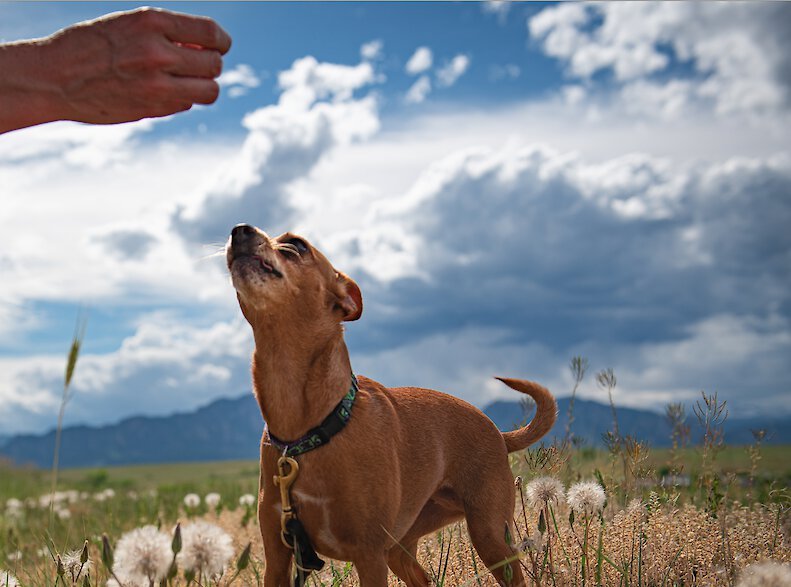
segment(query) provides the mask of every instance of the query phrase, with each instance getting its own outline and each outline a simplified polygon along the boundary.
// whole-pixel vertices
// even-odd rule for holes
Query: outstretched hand
[[[73,25],[45,39],[0,46],[0,132],[56,120],[70,120],[102,124],[126,122],[148,117],[159,117],[190,109],[193,104],[211,104],[218,98],[219,88],[215,79],[222,71],[222,57],[230,48],[231,40],[228,34],[211,19],[152,8],[145,8],[132,11],[109,14],[98,19]]]

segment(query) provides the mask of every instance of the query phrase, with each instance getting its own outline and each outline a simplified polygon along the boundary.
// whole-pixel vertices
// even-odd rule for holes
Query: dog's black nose
[[[231,230],[231,235],[233,240],[239,239],[243,240],[248,238],[252,236],[256,233],[256,229],[252,226],[247,224],[238,224]]]

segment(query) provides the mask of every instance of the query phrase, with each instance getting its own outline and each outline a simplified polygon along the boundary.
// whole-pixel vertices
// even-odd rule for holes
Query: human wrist
[[[67,118],[62,99],[62,91],[57,79],[57,62],[48,38],[0,45],[0,124],[0,133],[12,130]]]

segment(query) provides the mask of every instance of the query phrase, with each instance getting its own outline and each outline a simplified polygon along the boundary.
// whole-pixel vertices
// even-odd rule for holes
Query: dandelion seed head
[[[243,507],[250,507],[254,505],[256,500],[252,494],[243,494],[239,499],[239,504]]]
[[[526,497],[531,507],[537,510],[543,509],[546,505],[553,502],[557,504],[561,503],[564,498],[564,489],[563,485],[558,479],[548,476],[544,476],[535,479],[528,483],[525,490]]]
[[[742,573],[737,587],[786,587],[791,585],[791,565],[768,561],[756,563],[746,567]]]
[[[67,574],[71,577],[73,581],[76,581],[79,576],[89,574],[92,564],[89,558],[84,564],[81,561],[82,551],[69,551],[62,555],[62,563]]]
[[[216,525],[203,521],[198,521],[182,528],[183,547],[177,558],[177,562],[182,568],[204,574],[208,577],[213,578],[220,577],[234,553],[231,537],[226,532]]]
[[[200,504],[200,498],[197,494],[193,493],[188,493],[190,494],[185,495],[183,502],[186,507],[190,509],[197,508]]]
[[[204,500],[207,506],[212,509],[216,509],[219,505],[221,500],[221,497],[219,493],[213,493],[209,493],[205,496]]]
[[[113,569],[118,578],[124,583],[147,584],[160,581],[168,572],[172,559],[171,540],[169,536],[152,525],[148,525],[131,531],[123,535],[116,546],[114,559],[115,563]]]
[[[20,587],[16,577],[9,572],[0,568],[0,587]]]
[[[606,496],[603,488],[597,482],[579,482],[569,488],[567,495],[567,500],[572,509],[578,514],[589,516],[601,512],[604,507]]]

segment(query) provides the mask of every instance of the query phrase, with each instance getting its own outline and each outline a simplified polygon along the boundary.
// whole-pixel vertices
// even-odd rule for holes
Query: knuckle
[[[151,29],[156,29],[160,28],[164,20],[164,14],[162,10],[157,8],[146,6],[133,11],[138,21],[143,27]]]

